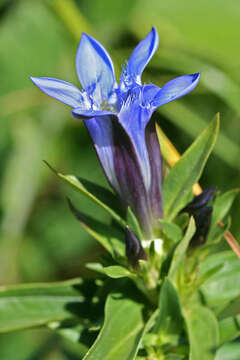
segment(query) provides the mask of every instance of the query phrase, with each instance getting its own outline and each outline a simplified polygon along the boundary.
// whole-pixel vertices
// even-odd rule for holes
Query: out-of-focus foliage
[[[94,215],[100,220],[108,217],[104,211],[96,212],[94,205],[83,196],[74,193],[57,179],[42,162],[44,158],[64,173],[72,173],[107,186],[86,131],[80,122],[71,118],[68,107],[53,101],[35,88],[29,80],[29,75],[57,77],[78,84],[73,59],[81,32],[85,31],[96,37],[113,55],[114,63],[120,65],[130,54],[131,49],[150,29],[151,25],[157,26],[160,36],[160,48],[144,74],[144,79],[160,85],[177,75],[201,71],[202,75],[198,89],[183,99],[162,107],[156,116],[161,127],[181,153],[203,129],[218,110],[221,115],[221,129],[217,144],[205,170],[201,185],[205,187],[215,184],[223,191],[239,186],[240,180],[240,61],[239,32],[240,4],[234,0],[203,0],[199,2],[170,0],[166,2],[154,0],[115,1],[105,0],[44,0],[40,1],[26,0],[0,0],[0,72],[1,76],[0,101],[1,130],[0,135],[1,192],[0,207],[2,223],[0,245],[0,284],[36,281],[63,280],[72,276],[87,275],[84,263],[94,260],[101,250],[97,248],[91,236],[86,233],[72,217],[66,205],[65,195],[70,195],[74,202],[90,213],[94,208]],[[10,360],[43,359],[79,359],[80,350],[69,345],[68,341],[60,345],[56,336],[48,331],[27,331],[23,334],[0,335],[0,358]],[[238,195],[232,210],[232,230],[235,237],[240,238],[240,208]],[[225,354],[229,351],[226,346],[220,353]]]

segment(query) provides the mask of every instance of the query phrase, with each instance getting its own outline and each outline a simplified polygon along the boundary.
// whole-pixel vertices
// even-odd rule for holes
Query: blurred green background
[[[195,91],[182,99],[162,107],[156,115],[162,128],[180,152],[184,151],[218,111],[221,115],[221,132],[214,153],[209,160],[201,181],[203,188],[215,184],[221,192],[240,185],[240,48],[239,43],[240,3],[235,0],[202,0],[198,2],[187,0],[181,2],[177,0],[122,0],[118,2],[107,0],[0,0],[0,72],[1,76],[0,99],[1,128],[0,135],[1,193],[0,207],[1,221],[0,258],[0,284],[60,280],[87,274],[83,263],[96,258],[101,251],[71,215],[66,204],[65,195],[70,196],[80,208],[102,220],[106,215],[98,211],[84,198],[73,192],[59,181],[41,161],[45,159],[62,172],[75,174],[107,186],[86,131],[80,122],[71,118],[69,108],[46,96],[31,83],[29,76],[47,76],[59,78],[78,85],[74,64],[76,51],[82,30],[97,38],[109,51],[115,64],[117,74],[139,40],[149,32],[152,25],[158,28],[160,39],[159,49],[144,74],[144,82],[150,81],[160,86],[178,75],[202,71],[200,83]],[[79,350],[60,340],[57,336],[46,330],[34,330],[0,336],[0,360],[49,360],[80,359]],[[240,241],[240,198],[238,197],[232,211],[232,232]]]

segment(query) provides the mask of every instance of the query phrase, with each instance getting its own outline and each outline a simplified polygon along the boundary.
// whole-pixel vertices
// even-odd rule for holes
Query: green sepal
[[[130,207],[128,207],[127,212],[127,224],[136,234],[140,241],[143,237],[142,232],[138,221],[136,217],[132,211]]]
[[[173,279],[179,267],[181,266],[190,242],[196,230],[195,222],[193,218],[191,216],[188,227],[183,238],[177,246],[174,252],[170,267],[169,272],[168,274],[169,278]]]
[[[115,279],[126,277],[133,278],[135,275],[130,272],[129,270],[122,266],[116,265],[109,266],[105,267],[99,263],[89,263],[85,265],[87,268],[92,270],[103,274]]]

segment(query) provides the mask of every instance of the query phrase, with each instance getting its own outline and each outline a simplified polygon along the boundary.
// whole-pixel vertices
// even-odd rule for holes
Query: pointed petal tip
[[[200,77],[200,73],[199,72],[193,74],[180,76],[170,81],[164,85],[156,95],[155,98],[152,103],[153,108],[156,108],[162,105],[166,104],[179,98],[187,94],[193,90],[197,85],[199,81]]]
[[[35,85],[46,94],[51,97],[68,105],[74,108],[84,104],[84,99],[79,89],[73,85],[65,81],[54,78],[42,77],[33,77],[31,76],[30,78]]]
[[[29,78],[34,84],[38,86],[38,82],[40,82],[38,80],[42,78],[40,77],[29,76]]]
[[[92,87],[98,84],[100,85],[101,91],[104,95],[106,100],[111,92],[114,85],[115,81],[114,67],[110,56],[106,50],[101,43],[91,36],[83,32],[79,43],[76,55],[76,68],[78,77],[83,88],[87,91]]]
[[[157,48],[159,44],[159,35],[157,30],[155,26],[152,26],[152,28],[150,32],[155,39],[156,47]]]
[[[199,72],[192,74],[194,81],[199,81],[200,77],[200,72]]]
[[[151,31],[147,34],[143,40],[141,40],[133,51],[127,64],[126,70],[127,74],[127,78],[131,78],[133,82],[141,83],[141,76],[143,71],[155,53],[158,47],[159,43],[158,33],[155,27],[152,26]],[[125,74],[122,74],[123,82]]]

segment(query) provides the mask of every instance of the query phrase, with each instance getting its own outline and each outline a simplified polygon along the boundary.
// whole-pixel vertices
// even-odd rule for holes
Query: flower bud
[[[139,267],[138,261],[141,259],[143,260],[147,260],[147,256],[140,242],[140,241],[134,231],[128,226],[126,228],[125,238],[126,244],[126,256],[130,265],[135,269],[138,269]]]
[[[216,185],[206,189],[199,195],[194,197],[194,198],[181,212],[181,213],[185,212],[194,217],[196,225],[196,231],[194,235],[192,240],[192,244],[203,243],[206,241],[207,235],[210,227],[213,209],[212,206],[208,206],[212,199],[216,190]]]

